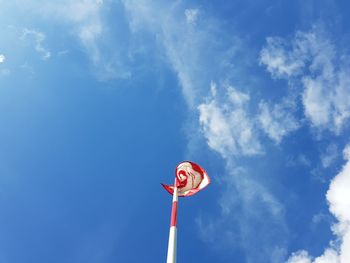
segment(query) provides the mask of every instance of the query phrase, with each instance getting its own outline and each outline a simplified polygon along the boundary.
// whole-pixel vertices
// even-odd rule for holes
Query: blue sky
[[[44,262],[165,262],[170,218],[171,198],[161,187],[160,183],[172,183],[176,164],[184,160],[192,160],[205,168],[213,181],[209,188],[193,197],[179,200],[178,262],[293,263],[350,263],[350,95],[349,4],[345,1],[227,1],[65,0],[55,1],[0,1],[0,259],[3,263]]]

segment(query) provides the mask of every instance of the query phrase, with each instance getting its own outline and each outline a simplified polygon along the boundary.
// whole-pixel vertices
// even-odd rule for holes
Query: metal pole
[[[170,228],[168,246],[167,259],[167,263],[176,263],[176,253],[177,233],[177,220],[178,200],[178,196],[177,179],[175,178],[173,195],[172,208],[171,215]]]

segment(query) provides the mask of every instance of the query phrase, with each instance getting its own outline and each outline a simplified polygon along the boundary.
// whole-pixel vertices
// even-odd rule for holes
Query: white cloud
[[[186,27],[187,23],[182,10],[182,17],[178,12],[176,8],[177,3],[173,3],[164,5],[158,1],[151,4],[143,0],[122,0],[128,16],[128,20],[131,31],[135,33],[142,31],[148,32],[155,36],[158,40],[165,53],[167,60],[177,75],[181,86],[184,97],[189,105],[194,106],[196,87],[195,85],[196,79],[195,69],[200,67],[198,50],[194,48],[201,44],[198,38],[198,34],[189,32]]]
[[[327,193],[327,199],[330,204],[330,210],[337,218],[340,222],[344,223],[349,224],[348,227],[350,227],[350,190],[349,192],[350,186],[350,160],[348,155],[350,146],[348,145],[344,151],[344,156],[347,160],[347,162],[340,173],[331,181],[330,187]]]
[[[336,145],[332,143],[333,144],[328,145],[326,149],[325,153],[321,154],[321,157],[320,155],[322,165],[324,168],[328,168],[336,159],[338,156],[338,149]]]
[[[292,254],[292,256],[288,259],[287,263],[311,263],[311,258],[308,254],[307,251],[299,251],[297,252]]]
[[[73,0],[51,1],[40,0],[23,2],[19,0],[14,0],[6,2],[6,9],[11,10],[20,10],[21,13],[27,12],[36,16],[64,34],[75,37],[83,48],[91,62],[93,74],[99,79],[103,81],[113,79],[125,79],[130,78],[131,74],[129,69],[131,48],[124,42],[128,29],[114,24],[107,23],[106,12],[112,8],[101,0]],[[35,49],[42,54],[42,58],[49,58],[51,55],[41,42]],[[36,37],[40,39],[41,35],[30,34],[32,38]]]
[[[281,78],[284,77],[289,77],[299,73],[304,66],[303,55],[298,48],[293,52],[289,52],[285,49],[287,49],[287,45],[286,41],[281,38],[275,37],[269,37],[265,40],[267,41],[267,46],[262,49],[260,55],[260,63],[267,65],[267,69],[272,75],[272,76]]]
[[[341,262],[340,262],[336,251],[332,249],[326,249],[324,254],[321,256],[313,260],[311,256],[305,251],[300,251],[296,253],[293,253],[292,255],[287,262],[288,263],[343,263]]]
[[[43,43],[45,39],[45,35],[44,33],[33,29],[29,29],[25,28],[22,33],[21,39],[24,40],[29,40],[34,41],[34,47],[36,51],[40,54],[42,59],[45,60],[49,59],[51,56],[51,54],[49,50],[43,46]]]
[[[230,125],[227,121],[226,117],[219,107],[216,104],[214,100],[210,102],[199,106],[200,116],[200,122],[203,128],[206,137],[208,141],[208,145],[213,149],[225,156],[232,155],[237,151],[237,144],[231,133]]]
[[[217,21],[210,17],[204,17],[200,27],[193,27],[193,22],[198,21],[197,17],[201,14],[199,10],[186,8],[183,1],[174,1],[170,3],[159,1],[153,1],[151,5],[149,1],[141,0],[124,0],[122,1],[127,12],[129,25],[132,31],[136,35],[141,32],[148,32],[157,40],[159,56],[164,58],[178,77],[179,83],[184,97],[188,105],[192,109],[196,109],[198,104],[202,102],[202,97],[208,93],[209,82],[214,79],[222,80],[229,74],[231,74],[229,61],[237,50],[242,44],[232,37],[222,33]]]
[[[124,51],[122,45],[118,43],[109,42],[109,37],[110,31],[114,31],[104,22],[104,3],[100,0],[82,0],[76,1],[66,0],[65,3],[46,3],[43,8],[46,13],[52,14],[53,17],[66,23],[72,25],[73,33],[77,36],[94,66],[94,74],[101,80],[106,80],[118,78],[127,79],[131,77],[131,73],[127,68],[128,59],[126,58],[128,51]]]
[[[329,248],[325,250],[324,254],[319,257],[317,257],[314,261],[314,263],[340,263],[343,261],[339,261],[339,258],[337,252],[334,250]]]
[[[296,156],[287,156],[286,161],[286,163],[287,167],[300,166],[311,167],[311,162],[309,158],[307,158],[304,154],[300,154]]]
[[[232,104],[237,106],[242,107],[248,102],[249,102],[250,98],[249,95],[239,91],[236,89],[232,87],[228,87],[227,90],[228,99]],[[212,85],[212,87],[216,87],[214,86]]]
[[[187,23],[191,24],[195,24],[198,18],[199,12],[199,10],[197,9],[186,9],[185,12],[186,19]]]
[[[322,263],[346,263],[350,262],[350,191],[349,193],[350,185],[350,145],[347,145],[344,150],[344,157],[347,161],[340,172],[335,176],[331,183],[326,195],[330,211],[336,218],[338,222],[332,226],[333,233],[338,237],[337,242],[330,242],[330,247],[326,249],[322,256],[312,259],[307,252],[303,251],[292,254],[287,263],[299,263],[303,262]]]
[[[291,103],[286,100],[281,103],[273,105],[272,109],[267,103],[263,102],[259,103],[260,114],[258,115],[258,119],[260,123],[261,127],[268,136],[277,143],[280,143],[282,139],[290,133],[298,129],[300,125],[296,118],[293,115],[294,107],[293,103]]]
[[[320,28],[314,27],[310,32],[297,32],[293,40],[289,42],[286,40],[276,37],[267,38],[267,44],[262,50],[260,56],[260,63],[266,65],[267,69],[273,77],[287,79],[289,83],[296,87],[296,80],[302,87],[301,96],[305,115],[310,121],[312,126],[322,129],[328,129],[338,134],[341,132],[346,120],[350,117],[350,79],[350,70],[347,64],[344,63],[344,58],[346,54],[337,51],[335,45],[331,40]]]
[[[327,220],[328,219],[328,215],[322,212],[320,212],[316,214],[312,217],[312,222],[313,224],[317,224],[324,220]]]
[[[0,55],[0,63],[3,63],[6,59],[5,55],[1,54]]]
[[[58,57],[66,56],[69,52],[69,50],[60,50],[62,51],[58,51],[57,54]]]
[[[350,144],[349,144],[344,148],[343,153],[344,159],[349,160],[350,160]]]
[[[310,167],[311,166],[311,162],[305,155],[301,154],[299,156],[298,154],[298,159],[297,159],[298,161],[301,165]]]
[[[205,137],[207,138],[208,144],[212,149],[220,153],[223,157],[228,158],[237,155],[253,155],[262,153],[262,148],[257,138],[254,123],[249,117],[247,109],[247,102],[250,100],[248,95],[237,90],[231,86],[227,87],[227,97],[225,101],[221,101],[216,94],[215,84],[212,82],[212,94],[206,103],[203,103],[198,106],[199,114],[199,120]]]
[[[324,94],[324,86],[326,83],[322,80],[317,80],[306,77],[302,80],[305,87],[303,94],[303,102],[305,111],[305,115],[309,118],[314,126],[324,126],[328,124],[330,120],[331,110],[331,106],[332,108],[331,102],[328,98],[327,94]]]

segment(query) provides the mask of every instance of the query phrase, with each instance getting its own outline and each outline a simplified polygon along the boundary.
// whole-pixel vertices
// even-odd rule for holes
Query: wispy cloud
[[[70,32],[71,30],[77,36],[85,50],[93,65],[93,69],[96,76],[103,81],[117,78],[124,79],[130,78],[131,73],[128,69],[128,61],[123,54],[128,52],[123,51],[122,43],[113,43],[113,41],[109,42],[111,33],[114,30],[109,27],[104,18],[105,15],[104,2],[100,0],[83,0],[75,1],[67,0],[64,4],[60,3],[46,3],[42,9],[44,9],[46,13],[52,14],[53,18],[63,21],[71,26]]]
[[[186,19],[183,14],[181,16],[175,3],[165,5],[156,0],[152,5],[145,1],[123,0],[124,5],[128,15],[128,19],[131,30],[135,33],[141,31],[145,31],[156,36],[160,44],[163,49],[168,62],[178,76],[184,96],[188,104],[193,106],[196,95],[196,79],[197,75],[195,72],[198,67],[200,68],[200,63],[199,51],[194,49],[200,47],[201,43],[198,38],[199,34],[195,32],[190,32],[186,26]]]
[[[218,152],[225,158],[230,158],[237,155],[253,155],[262,153],[262,148],[257,138],[255,130],[254,123],[249,116],[247,109],[247,103],[249,100],[249,96],[231,86],[226,87],[226,99],[220,99],[217,95],[215,82],[211,84],[211,97],[207,99],[207,103],[203,103],[198,106],[199,114],[199,119],[204,135],[207,139],[209,147]]]
[[[290,77],[300,73],[302,68],[304,67],[304,53],[303,49],[298,46],[300,45],[293,45],[293,52],[289,52],[288,49],[289,47],[287,43],[284,39],[277,37],[268,37],[266,40],[267,44],[266,47],[261,50],[260,57],[260,63],[266,65],[267,69],[272,75],[273,77],[280,78]]]
[[[39,0],[22,2],[24,1],[15,0],[6,3],[8,10],[21,10],[21,12],[30,11],[29,13],[33,14],[45,22],[50,23],[52,27],[58,26],[56,29],[62,34],[70,37],[72,36],[76,38],[89,59],[91,63],[92,72],[99,80],[106,81],[113,79],[126,79],[130,78],[131,74],[130,68],[129,47],[126,47],[125,40],[128,30],[127,28],[119,31],[120,27],[107,23],[108,12],[112,7],[110,2],[106,3],[101,0],[66,0],[54,2]],[[28,38],[34,39],[36,51],[40,53],[43,59],[48,59],[52,55],[43,42],[45,37],[45,33],[26,28],[24,35]]]
[[[350,69],[345,59],[347,55],[337,50],[334,44],[328,36],[320,27],[314,26],[314,28],[307,32],[297,32],[295,36],[291,41],[277,37],[271,37],[267,38],[267,44],[262,50],[260,56],[260,62],[264,64],[273,77],[287,79],[292,86],[300,85],[302,87],[301,96],[305,116],[309,119],[312,126],[322,129],[328,129],[338,134],[341,132],[346,120],[350,118],[350,105],[348,102],[350,99]]]
[[[328,145],[324,153],[321,153],[321,157],[320,155],[321,161],[323,168],[327,168],[335,161],[338,156],[338,147],[333,143],[332,143]]]
[[[5,55],[1,54],[0,55],[0,63],[3,63],[6,59]]]
[[[0,76],[5,76],[10,74],[11,72],[9,69],[3,68],[1,69],[0,70]],[[0,54],[0,63],[4,63],[6,59],[5,55],[4,54]]]
[[[287,156],[286,161],[286,165],[287,167],[300,166],[311,167],[311,161],[304,154],[300,154],[296,156]]]
[[[282,139],[290,133],[296,130],[300,127],[299,121],[295,118],[293,114],[295,111],[295,105],[293,101],[285,99],[280,103],[275,104],[271,106],[265,102],[261,101],[259,105],[260,113],[258,116],[258,119],[263,130],[269,137],[277,143],[280,143]]]
[[[154,1],[151,5],[148,1],[142,0],[123,0],[124,5],[128,15],[128,19],[131,30],[136,34],[139,32],[147,32],[156,38],[158,46],[161,50],[158,55],[163,56],[177,76],[185,99],[189,107],[195,109],[201,101],[203,96],[207,96],[211,80],[223,79],[228,75],[228,64],[223,62],[231,59],[236,47],[241,44],[232,37],[224,36],[217,25],[217,21],[207,16],[203,19],[197,19],[201,13],[199,8],[193,8],[187,9],[183,1],[175,1],[170,4],[162,1]]]
[[[45,39],[45,35],[43,32],[33,29],[24,28],[22,34],[21,39],[24,40],[33,41],[35,50],[39,53],[42,59],[45,60],[49,59],[51,56],[51,55],[50,51],[46,48],[44,47],[43,43]]]
[[[186,9],[185,12],[186,19],[187,23],[191,24],[195,24],[198,18],[199,13],[199,9]]]

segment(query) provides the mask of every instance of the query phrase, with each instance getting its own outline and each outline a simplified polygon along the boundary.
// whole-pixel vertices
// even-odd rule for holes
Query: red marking
[[[173,195],[174,189],[174,187],[169,185],[161,184],[167,192],[168,192],[172,195]]]
[[[203,173],[204,174],[205,173],[204,169],[200,167],[200,166],[195,163],[188,161],[191,165],[194,171],[198,172],[201,176],[202,180],[204,177]]]
[[[170,226],[170,227],[175,226],[176,228],[177,222],[177,212],[178,202],[176,201],[174,201],[172,205],[171,219]]]
[[[186,186],[187,184],[187,175],[185,171],[183,170],[176,170],[176,177],[177,185],[175,185],[179,188],[182,188]],[[181,177],[182,174],[182,181],[181,179],[180,181]],[[185,178],[184,180],[183,178],[184,176]]]

